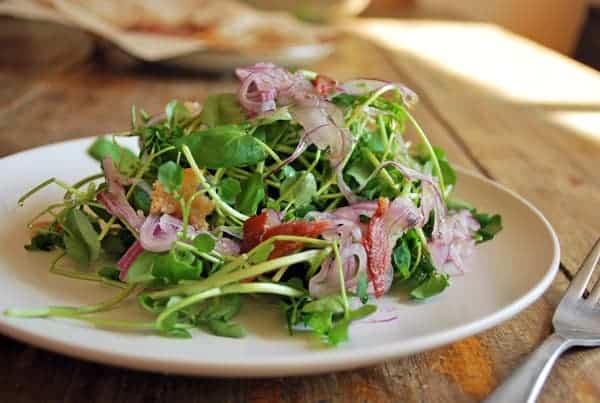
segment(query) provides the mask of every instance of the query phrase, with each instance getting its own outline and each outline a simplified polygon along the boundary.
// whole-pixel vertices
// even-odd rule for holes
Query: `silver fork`
[[[543,344],[536,349],[517,370],[506,379],[484,402],[491,403],[519,403],[524,402],[531,403],[535,402],[555,362],[564,351],[574,346],[582,346],[591,347],[600,346],[600,280],[598,280],[588,296],[584,299],[584,293],[600,257],[600,239],[598,239],[590,252],[561,300],[553,317],[553,325],[555,332],[546,339]]]

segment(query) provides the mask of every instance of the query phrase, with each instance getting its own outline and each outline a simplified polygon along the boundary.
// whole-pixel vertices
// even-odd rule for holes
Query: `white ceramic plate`
[[[283,315],[274,307],[259,303],[244,306],[241,320],[250,334],[242,339],[229,339],[212,336],[199,331],[189,340],[163,338],[150,334],[127,333],[94,328],[80,323],[61,320],[17,319],[0,316],[0,332],[19,340],[63,354],[112,365],[162,372],[209,376],[237,376],[248,377],[308,374],[359,367],[434,348],[482,331],[510,318],[536,300],[551,283],[559,265],[559,245],[552,228],[539,211],[517,195],[490,181],[460,170],[457,194],[485,211],[502,213],[505,228],[494,241],[481,245],[468,263],[471,272],[452,279],[453,285],[445,292],[427,303],[413,303],[398,295],[388,295],[379,301],[381,319],[397,316],[397,320],[378,323],[361,322],[351,325],[350,341],[335,348],[325,347],[306,335],[288,336]],[[2,221],[0,244],[0,310],[10,307],[29,307],[51,305],[77,305],[97,302],[115,294],[114,290],[100,285],[68,279],[47,273],[51,254],[26,252],[23,247],[28,235],[24,224],[35,211],[60,198],[61,191],[49,189],[35,196],[22,208],[17,207],[16,199],[32,186],[53,175],[72,182],[86,175],[99,172],[99,165],[84,154],[90,138],[38,148],[1,159],[2,185],[0,189],[0,214]],[[133,302],[112,316],[134,318],[144,316]]]

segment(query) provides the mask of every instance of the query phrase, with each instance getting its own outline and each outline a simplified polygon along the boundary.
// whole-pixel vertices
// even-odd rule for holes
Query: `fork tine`
[[[600,300],[600,278],[596,283],[593,289],[588,297],[588,301],[592,304],[597,304]]]
[[[583,293],[600,257],[600,238],[599,238],[592,249],[587,256],[570,285],[565,294],[565,297],[574,298],[581,298]]]

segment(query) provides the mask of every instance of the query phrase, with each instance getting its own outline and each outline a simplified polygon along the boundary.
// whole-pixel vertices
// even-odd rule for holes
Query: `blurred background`
[[[93,34],[97,44],[104,48],[113,46],[124,51],[111,56],[113,61],[129,63],[138,60],[167,62],[186,68],[219,71],[265,59],[288,65],[306,65],[330,53],[336,35],[346,25],[356,23],[352,16],[400,19],[408,21],[430,20],[460,22],[479,22],[492,23],[584,63],[596,69],[600,69],[600,0],[369,0],[212,0],[183,0],[171,1],[149,0],[2,0],[0,4],[0,14],[6,15],[3,25],[12,18],[50,21],[79,28]],[[0,40],[5,46],[6,30],[0,29]]]

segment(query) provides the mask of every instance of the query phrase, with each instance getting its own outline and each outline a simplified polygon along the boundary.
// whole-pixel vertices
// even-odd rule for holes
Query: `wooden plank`
[[[39,79],[48,80],[57,73],[64,72],[85,62],[93,50],[93,42],[90,36],[78,30],[50,23],[19,20],[7,17],[0,17],[0,46],[1,50],[0,57],[0,125],[5,125],[11,113],[44,93],[50,86]]]
[[[487,174],[518,192],[539,207],[555,227],[562,245],[562,262],[569,271],[574,272],[597,237],[600,221],[595,200],[600,200],[600,144],[598,131],[584,135],[575,128],[556,122],[556,111],[576,109],[587,113],[593,127],[600,128],[600,75],[557,54],[501,30],[483,24],[443,24],[427,23],[385,24],[377,22],[365,24],[354,28],[388,49],[395,66],[413,77],[418,87],[431,101],[433,107],[451,130],[451,136],[479,161]]]
[[[251,380],[193,378],[144,373],[82,362],[30,347],[0,336],[0,355],[5,358],[0,370],[0,400],[16,402],[51,401],[74,402],[116,402],[174,401],[182,397],[192,402],[330,402],[386,402],[395,401],[418,402],[472,402],[484,398],[500,380],[504,378],[525,355],[538,345],[549,332],[551,314],[567,284],[566,278],[560,274],[549,291],[538,301],[514,319],[496,328],[446,347],[364,369],[306,377],[278,378]],[[552,374],[541,402],[552,402],[556,396],[586,396],[599,390],[594,370],[600,363],[600,351],[585,351],[566,356]],[[44,379],[43,387],[32,387],[31,379]],[[564,401],[587,401],[570,397]]]

